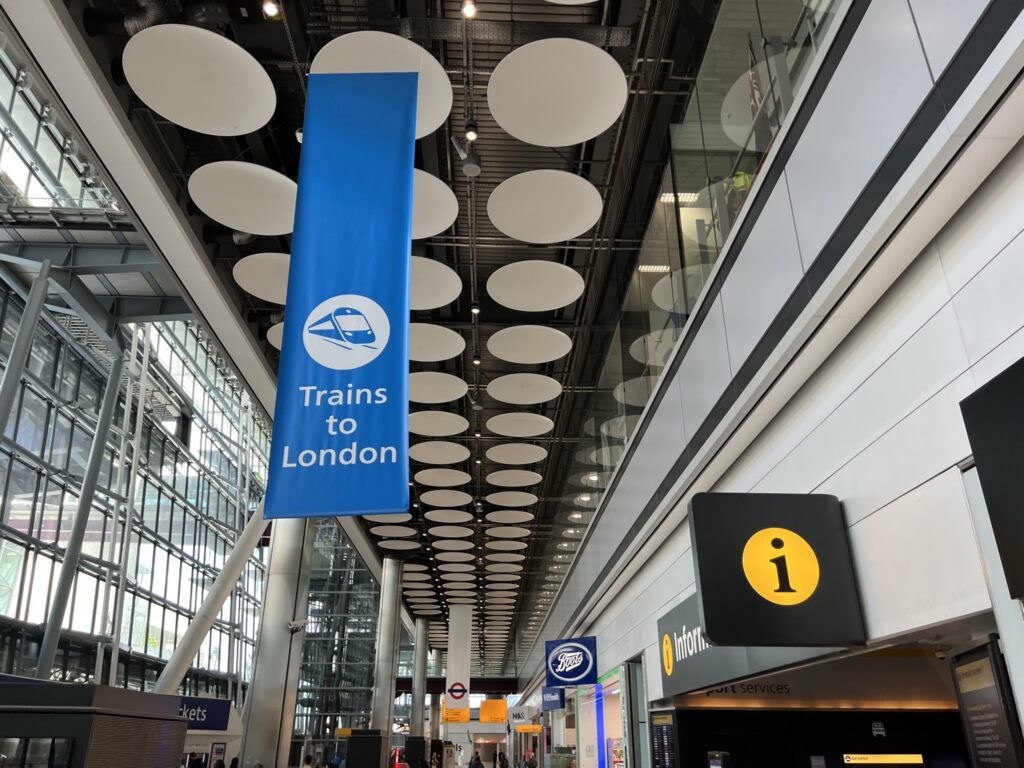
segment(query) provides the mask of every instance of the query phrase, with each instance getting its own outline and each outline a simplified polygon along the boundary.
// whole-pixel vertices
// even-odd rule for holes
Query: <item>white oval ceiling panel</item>
[[[473,605],[476,601],[470,598],[460,598],[456,597],[448,600],[449,603],[453,605]]]
[[[424,516],[428,521],[445,524],[458,524],[468,522],[473,519],[473,514],[469,512],[459,510],[443,509],[427,511]]]
[[[224,226],[247,233],[264,236],[275,236],[291,233],[293,226],[297,186],[293,180],[275,170],[248,162],[227,160],[208,163],[195,171],[188,180],[188,190],[193,201],[202,212]]]
[[[417,589],[415,590],[407,590],[405,593],[408,598],[422,599],[431,598],[435,595],[434,591],[430,589]]]
[[[578,40],[562,38],[547,38],[524,45],[512,51],[495,67],[489,79],[487,96],[490,112],[501,128],[514,137],[533,145],[556,147],[575,145],[596,137],[615,123],[625,107],[628,91],[623,69],[614,58],[597,46]]]
[[[536,463],[544,460],[548,454],[547,449],[536,445],[524,443],[507,443],[490,447],[485,453],[487,459],[495,463],[511,465],[523,465]]]
[[[432,490],[420,494],[419,498],[424,503],[432,506],[443,507],[462,506],[468,504],[472,501],[472,496],[465,492],[453,490]]]
[[[547,402],[559,396],[562,392],[562,385],[554,378],[540,374],[532,373],[514,373],[498,377],[487,384],[487,392],[493,398],[501,402],[517,405],[529,405]]]
[[[510,437],[526,438],[538,436],[550,432],[554,426],[554,422],[549,418],[540,414],[514,412],[501,414],[491,417],[486,423],[487,429],[494,434]]]
[[[477,569],[474,565],[466,563],[445,563],[439,566],[438,565],[438,570],[444,572],[456,572],[467,573],[472,572]]]
[[[422,371],[409,374],[409,398],[411,402],[426,404],[437,404],[450,402],[461,398],[467,393],[468,387],[465,381],[451,374],[431,371]]]
[[[572,339],[565,333],[557,329],[539,325],[521,325],[503,329],[491,335],[487,341],[488,351],[497,358],[509,362],[520,364],[541,364],[553,361],[565,356],[572,349]]]
[[[458,274],[449,267],[437,261],[423,257],[413,256],[411,260],[411,275],[410,308],[414,310],[428,310],[445,306],[457,299],[462,290],[462,282]]]
[[[458,216],[459,208],[457,199],[450,187],[437,177],[419,169],[414,169],[413,176],[412,240],[428,238],[447,230],[454,222]]]
[[[419,549],[420,545],[414,541],[398,539],[394,540],[386,540],[378,541],[378,546],[384,549],[400,551],[409,551]]]
[[[446,589],[445,591],[446,595],[454,597],[474,597],[478,594],[472,590]]]
[[[455,551],[461,551],[473,549],[474,546],[472,542],[458,539],[440,539],[432,542],[433,547],[440,550]]]
[[[497,539],[485,542],[485,547],[489,549],[507,551],[514,551],[524,549],[527,547],[527,543],[522,541]]]
[[[500,552],[486,554],[486,559],[493,562],[514,563],[525,561],[525,555],[514,553]]]
[[[489,503],[497,506],[514,507],[524,507],[532,505],[538,501],[538,497],[531,493],[516,491],[503,491],[488,495],[486,499]]]
[[[430,464],[456,464],[467,460],[470,455],[470,449],[461,444],[448,441],[429,441],[414,444],[409,449],[409,457],[415,461]]]
[[[526,470],[500,470],[487,474],[486,481],[492,485],[503,487],[523,487],[535,485],[541,482],[543,478],[539,473]]]
[[[459,434],[467,430],[469,426],[469,421],[459,414],[442,411],[420,411],[410,413],[408,419],[410,432],[415,435],[433,437],[444,437]]]
[[[465,573],[442,573],[440,577],[443,581],[450,582],[476,582],[476,575]]]
[[[385,537],[403,537],[414,536],[416,533],[416,529],[408,526],[392,525],[381,525],[369,529],[372,534]]]
[[[440,561],[451,562],[469,562],[475,560],[475,556],[469,552],[455,551],[442,551],[435,555],[436,559]]]
[[[450,359],[459,355],[464,351],[466,344],[464,338],[457,332],[443,326],[425,323],[411,323],[409,329],[409,355],[411,361],[420,362],[438,362]]]
[[[534,515],[528,512],[517,510],[497,510],[487,514],[486,519],[490,522],[504,525],[511,524],[517,524],[529,522],[534,519]]]
[[[490,582],[500,582],[513,583],[521,580],[521,576],[517,574],[505,573],[488,573],[485,577],[486,580]]]
[[[657,376],[642,376],[622,381],[613,388],[613,397],[622,404],[635,407],[645,407],[656,385]]]
[[[488,528],[486,532],[488,536],[496,538],[522,538],[527,537],[530,533],[529,529],[520,527],[510,526],[497,526]]]
[[[414,563],[405,563],[403,566],[403,573],[408,572],[423,572],[429,570],[427,566],[422,564]],[[364,519],[368,519],[372,516],[365,516]],[[407,516],[411,518],[411,515]]]
[[[582,235],[595,226],[601,215],[603,203],[600,193],[593,184],[581,176],[561,170],[539,169],[518,174],[507,179],[494,189],[487,201],[488,216],[497,229],[511,238],[534,244],[550,244],[570,240]]]
[[[452,108],[453,94],[450,80],[443,67],[427,50],[405,38],[379,31],[363,30],[342,35],[333,39],[319,51],[313,60],[310,69],[310,74],[352,73],[418,72],[418,89],[416,111],[416,138],[421,138],[432,133],[445,122]]]
[[[368,515],[362,516],[363,519],[373,523],[386,524],[398,524],[406,522],[412,519],[412,515],[407,513],[395,513],[397,514],[374,515]],[[419,568],[411,570],[422,570],[425,568]],[[407,570],[411,569],[408,564],[406,567]]]
[[[641,414],[629,414],[614,417],[602,423],[600,428],[603,435],[613,439],[624,441],[630,436],[639,422]]]
[[[624,455],[625,451],[625,447],[620,445],[613,445],[595,449],[592,453],[593,462],[606,467],[613,467],[617,465]],[[591,498],[594,500],[594,505],[596,508],[596,496],[588,497],[588,501],[582,501],[580,497],[576,498],[577,503],[587,505]]]
[[[157,114],[189,130],[214,136],[237,136],[257,131],[269,122],[276,108],[276,90],[266,70],[248,51],[226,37],[198,26],[174,24],[159,24],[142,30],[130,38],[123,52],[122,63],[126,79],[136,95]]]
[[[523,571],[523,566],[515,563],[491,563],[486,565],[486,571],[494,573],[518,573]]]
[[[249,255],[238,261],[232,269],[232,276],[242,290],[262,300],[281,305],[285,305],[290,258],[289,254],[270,252]]]
[[[402,582],[416,582],[429,581],[431,577],[427,573],[421,572],[404,572],[409,569],[407,566],[403,568]]]
[[[415,482],[428,486],[437,487],[453,487],[466,484],[470,482],[472,478],[469,474],[459,470],[440,468],[435,468],[418,471],[414,477]]]
[[[273,347],[279,350],[282,348],[283,336],[283,323],[280,322],[273,325],[268,329],[266,338],[269,344]]]
[[[443,538],[459,538],[472,536],[473,530],[467,527],[454,525],[439,525],[428,528],[428,532],[432,536]]]
[[[562,308],[576,301],[584,291],[585,283],[581,275],[570,267],[554,261],[526,260],[510,263],[498,269],[488,278],[486,286],[489,296],[504,307],[518,311],[541,312]]]
[[[646,334],[636,339],[630,344],[629,353],[638,362],[656,367],[663,367],[666,363],[674,348],[677,335],[676,329],[664,329]]]

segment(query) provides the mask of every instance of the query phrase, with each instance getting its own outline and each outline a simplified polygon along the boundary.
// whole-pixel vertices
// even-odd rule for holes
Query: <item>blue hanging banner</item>
[[[279,376],[264,515],[269,518],[337,516],[405,512],[409,503],[408,436],[408,355],[412,187],[418,74],[413,73],[315,74],[309,77]]]
[[[565,688],[561,687],[554,687],[542,686],[542,711],[549,711],[565,709]]]

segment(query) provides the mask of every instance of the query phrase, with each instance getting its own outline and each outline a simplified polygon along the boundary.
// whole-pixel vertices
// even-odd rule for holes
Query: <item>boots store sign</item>
[[[548,687],[587,685],[596,684],[598,678],[597,671],[596,637],[586,637],[549,641],[545,643],[546,659],[546,679]]]

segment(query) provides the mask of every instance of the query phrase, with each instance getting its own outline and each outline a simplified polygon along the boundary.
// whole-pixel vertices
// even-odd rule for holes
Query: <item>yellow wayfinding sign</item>
[[[442,697],[442,707],[441,711],[442,717],[442,721],[446,723],[470,723],[470,709],[456,709],[448,708],[446,702],[446,697]]]
[[[517,725],[515,729],[517,733],[540,733],[542,730],[542,726],[538,724],[527,724],[523,725]]]
[[[924,765],[923,755],[918,754],[843,754],[843,765]]]
[[[485,700],[480,703],[479,710],[479,722],[483,723],[500,724],[506,723],[508,719],[507,702],[503,699],[497,699],[495,700]]]

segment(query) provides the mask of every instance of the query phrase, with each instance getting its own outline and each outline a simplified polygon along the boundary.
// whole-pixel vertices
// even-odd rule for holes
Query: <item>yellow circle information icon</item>
[[[798,534],[787,529],[774,527],[760,530],[751,536],[744,547],[742,555],[742,566],[746,580],[758,595],[769,602],[783,606],[793,606],[804,602],[812,596],[816,590],[820,579],[820,568],[816,554],[808,542]]]
[[[662,656],[663,666],[666,676],[672,676],[674,658],[672,641],[669,635],[665,633],[662,640]]]

